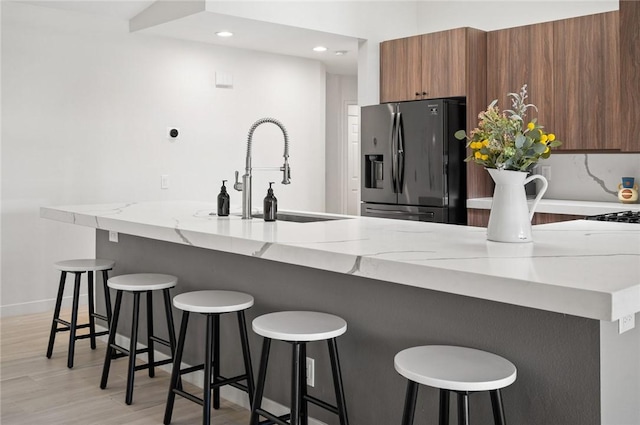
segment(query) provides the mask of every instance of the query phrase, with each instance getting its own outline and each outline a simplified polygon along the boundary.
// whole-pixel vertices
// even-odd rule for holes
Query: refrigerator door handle
[[[397,135],[398,117],[398,113],[394,112],[392,114],[391,141],[391,171],[392,185],[393,193],[397,193]]]
[[[396,171],[397,193],[402,193],[404,185],[404,127],[402,118],[402,114],[398,111],[397,128],[397,139],[398,143],[397,150],[398,154],[397,158]]]

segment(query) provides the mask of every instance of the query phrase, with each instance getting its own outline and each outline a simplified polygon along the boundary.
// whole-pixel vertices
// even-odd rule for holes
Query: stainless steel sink
[[[291,213],[283,212],[277,212],[277,221],[286,221],[300,223],[319,222],[324,221],[328,221],[349,219],[349,217],[337,217],[320,215],[308,214]],[[263,214],[252,214],[252,218],[263,218]]]

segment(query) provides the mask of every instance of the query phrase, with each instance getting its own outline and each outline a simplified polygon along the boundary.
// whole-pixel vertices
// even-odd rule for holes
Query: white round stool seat
[[[225,313],[245,310],[249,308],[254,304],[254,300],[253,296],[242,292],[219,290],[202,290],[183,293],[174,297],[173,303],[176,308],[187,311],[201,313]]]
[[[115,264],[115,261],[106,259],[75,259],[73,260],[65,260],[54,263],[54,268],[61,271],[70,272],[99,271],[112,269]]]
[[[334,315],[325,313],[308,311],[282,311],[263,315],[258,317],[253,320],[252,325],[253,331],[259,335],[272,339],[288,341],[316,341],[334,338],[345,333],[347,328],[347,322],[339,317]]]
[[[437,388],[455,391],[487,391],[496,390],[507,386],[515,381],[517,372],[516,367],[509,361],[498,355],[475,349],[453,346],[419,346],[406,349],[398,353],[394,359],[395,368],[398,373],[412,381],[425,385]]]
[[[133,291],[141,291],[160,290],[172,288],[176,286],[178,279],[174,276],[165,274],[143,273],[138,273],[134,274],[122,275],[114,277],[108,279],[108,287],[118,290]]]

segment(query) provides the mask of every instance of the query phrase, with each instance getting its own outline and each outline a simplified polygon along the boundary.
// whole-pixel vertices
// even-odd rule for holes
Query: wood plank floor
[[[136,372],[133,405],[127,406],[124,401],[126,378],[126,359],[119,359],[112,362],[108,385],[104,391],[99,388],[105,349],[105,344],[99,341],[96,350],[91,350],[88,339],[76,341],[74,368],[69,370],[66,366],[68,342],[68,332],[58,333],[52,359],[45,358],[52,313],[0,318],[0,422],[4,425],[20,424],[77,425],[96,424],[162,424],[170,374],[157,369],[155,378],[149,378],[145,371]],[[249,424],[248,410],[222,399],[221,408],[212,412],[212,425],[232,425]],[[198,424],[202,423],[201,406],[177,396],[171,424]],[[200,396],[201,390],[185,382],[185,389]],[[80,323],[86,322],[87,312],[82,310]]]

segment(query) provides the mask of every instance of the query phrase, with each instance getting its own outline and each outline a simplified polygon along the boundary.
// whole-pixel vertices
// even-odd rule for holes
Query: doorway
[[[360,107],[354,102],[345,102],[346,118],[346,124],[345,135],[343,138],[343,151],[347,159],[343,173],[346,177],[343,189],[343,213],[350,215],[360,215]]]

